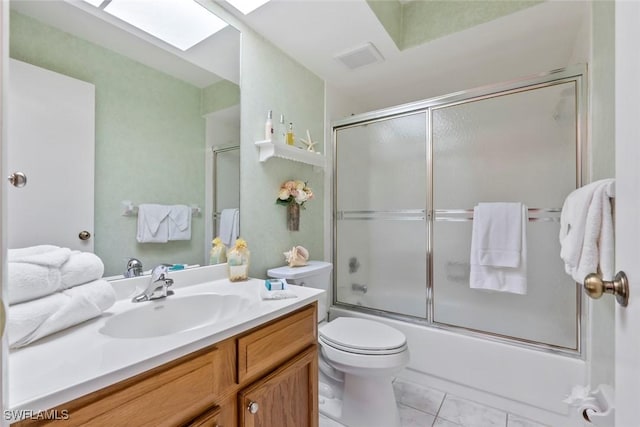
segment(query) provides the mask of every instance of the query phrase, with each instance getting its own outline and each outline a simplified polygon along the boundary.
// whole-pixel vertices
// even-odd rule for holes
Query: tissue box
[[[266,280],[265,281],[265,288],[270,291],[281,290],[285,290],[286,288],[286,281],[283,279],[268,279]]]

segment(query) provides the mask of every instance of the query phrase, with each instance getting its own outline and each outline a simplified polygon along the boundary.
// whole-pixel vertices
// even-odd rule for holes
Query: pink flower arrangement
[[[287,205],[295,202],[296,203],[302,206],[307,201],[313,199],[314,196],[311,188],[307,186],[307,183],[299,180],[290,180],[282,183],[276,201],[277,204],[283,205]]]

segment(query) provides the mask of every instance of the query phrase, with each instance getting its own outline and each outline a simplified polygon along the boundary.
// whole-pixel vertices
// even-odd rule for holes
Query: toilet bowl
[[[409,352],[404,334],[394,328],[379,322],[361,318],[341,317],[326,323],[328,296],[319,301],[318,307],[319,372],[320,412],[325,415],[349,427],[400,427],[400,418],[392,385],[393,377],[406,366],[409,360]],[[308,265],[303,267],[281,267],[268,270],[268,277],[287,279],[288,283],[322,289],[329,293],[332,264],[318,261],[309,261]]]
[[[400,427],[400,419],[392,385],[393,377],[409,362],[409,354],[405,336],[395,329],[381,323],[365,319],[340,317],[319,328],[320,357],[332,368],[344,374],[342,391],[342,408],[337,420],[350,427],[360,427],[379,426]]]

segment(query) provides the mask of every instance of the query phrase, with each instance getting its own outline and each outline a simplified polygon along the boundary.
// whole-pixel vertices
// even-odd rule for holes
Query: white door
[[[640,2],[632,1],[616,1],[615,79],[616,91],[615,122],[616,127],[616,268],[626,273],[629,280],[630,290],[630,298],[627,308],[616,306],[615,390],[616,410],[616,427],[635,427],[640,426],[640,250]],[[611,118],[599,118],[606,121]]]
[[[22,188],[9,187],[7,191],[7,244],[9,249],[42,244],[52,244],[73,249],[93,252],[93,238],[81,239],[80,233],[85,231],[92,235],[94,222],[94,149],[95,85],[22,62],[10,59],[9,73],[7,133],[8,137],[7,164],[9,173],[22,172],[27,176],[27,184]]]

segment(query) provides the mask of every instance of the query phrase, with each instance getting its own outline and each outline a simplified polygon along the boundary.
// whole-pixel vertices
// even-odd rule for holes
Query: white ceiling
[[[71,2],[59,0],[11,0],[11,9],[69,33],[114,51],[200,87],[205,87],[218,81],[222,78],[239,83],[239,69],[240,35],[239,31],[229,26],[188,50],[184,52],[158,40],[104,12],[90,5],[78,0]]]
[[[364,0],[273,0],[246,16],[227,6],[229,12],[322,78],[338,92],[354,100],[365,111],[399,104],[551,70],[588,59],[588,50],[581,49],[580,39],[589,23],[588,2],[551,0],[507,16],[403,51],[399,50]],[[208,71],[237,83],[239,79],[240,34],[231,27],[184,53],[167,45],[160,49],[146,37],[139,38],[63,1],[11,0],[12,8],[116,51],[202,87],[217,80]],[[333,57],[367,42],[373,43],[384,57],[385,61],[350,71]]]
[[[588,3],[583,1],[550,1],[466,30],[403,51],[399,50],[364,0],[273,0],[246,17],[236,16],[296,60],[321,77],[342,94],[348,94],[366,109],[374,109],[403,103],[564,67],[574,61],[585,62],[587,58],[575,57],[576,40],[584,25],[588,25]],[[385,58],[384,62],[350,70],[334,59],[335,55],[371,41]]]

